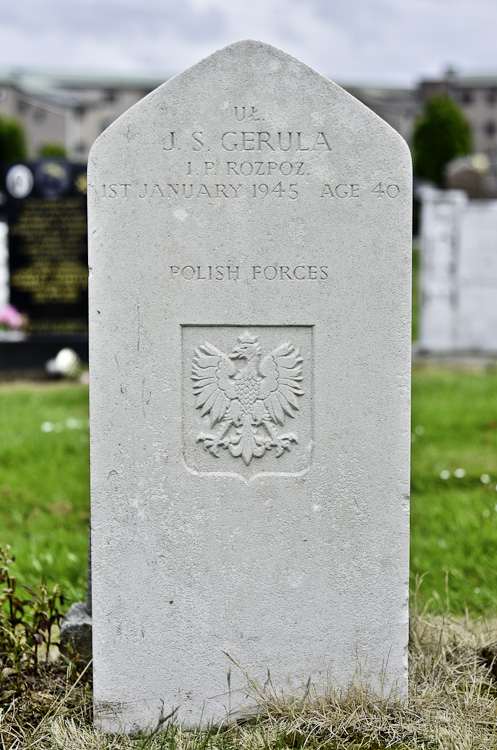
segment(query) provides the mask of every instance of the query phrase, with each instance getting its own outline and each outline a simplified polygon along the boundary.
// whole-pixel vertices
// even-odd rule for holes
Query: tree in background
[[[444,168],[447,163],[455,158],[469,154],[471,150],[471,131],[470,126],[462,111],[455,101],[444,95],[437,95],[428,100],[424,112],[417,120],[414,127],[413,142],[413,153],[414,171],[417,176],[428,180],[439,186],[443,186]]]
[[[39,156],[43,158],[46,157],[56,157],[66,159],[66,148],[62,144],[55,142],[45,142],[39,149]]]
[[[23,160],[27,159],[27,149],[25,136],[21,125],[16,119],[10,119],[0,116],[0,162]]]

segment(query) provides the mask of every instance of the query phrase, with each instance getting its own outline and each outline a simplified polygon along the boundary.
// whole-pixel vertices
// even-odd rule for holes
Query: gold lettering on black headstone
[[[86,197],[76,195],[50,199],[32,197],[20,202],[9,223],[10,287],[12,302],[29,318],[29,331],[40,333],[54,333],[64,330],[83,331],[87,330],[87,242]]]

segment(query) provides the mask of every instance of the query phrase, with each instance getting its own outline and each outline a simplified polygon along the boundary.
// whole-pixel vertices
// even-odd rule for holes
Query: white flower
[[[80,358],[75,351],[69,348],[65,348],[60,350],[55,358],[48,361],[45,366],[46,370],[53,375],[59,375],[70,378],[77,378],[82,372],[84,368]]]
[[[76,375],[79,369],[80,364],[80,360],[75,351],[69,348],[60,350],[55,359],[55,364],[57,372],[67,377],[72,377]]]
[[[490,483],[491,479],[489,475],[485,473],[481,475],[480,480],[483,484],[487,484]]]
[[[66,426],[70,429],[81,429],[83,425],[83,421],[79,419],[72,418],[68,418],[66,421]]]
[[[54,430],[54,426],[53,423],[49,422],[44,422],[41,426],[41,430],[44,432],[50,432]]]
[[[459,468],[454,471],[454,476],[458,478],[462,478],[465,477],[466,473],[465,469],[461,468]]]
[[[444,470],[440,472],[440,478],[444,479],[445,480],[449,479],[451,475],[450,471],[446,470]]]

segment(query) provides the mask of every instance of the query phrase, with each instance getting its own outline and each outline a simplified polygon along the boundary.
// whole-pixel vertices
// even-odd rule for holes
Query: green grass
[[[434,595],[445,602],[447,575],[451,612],[463,614],[466,606],[471,613],[497,613],[497,376],[494,372],[455,372],[418,370],[413,373],[413,403],[411,563],[411,583],[414,588],[416,576],[426,574],[419,594],[421,603]],[[35,585],[44,574],[49,584],[61,583],[71,600],[83,598],[85,590],[89,509],[88,424],[88,389],[80,386],[1,386],[0,391],[0,519],[0,545],[10,544],[17,557],[17,574],[29,585]],[[47,433],[41,429],[48,422],[55,428]],[[462,468],[466,474],[460,478],[453,474]],[[440,477],[441,472],[451,472],[448,480]]]
[[[105,737],[92,729],[89,690],[66,686],[62,673],[30,682],[27,694],[4,701],[0,715],[0,745],[15,749],[64,747],[100,750],[164,749],[195,750],[199,748],[311,747],[322,750],[356,747],[373,748],[471,747],[476,749],[495,746],[495,683],[479,657],[482,646],[495,642],[497,621],[487,618],[497,613],[497,372],[454,372],[419,369],[413,372],[411,578],[413,590],[418,575],[426,574],[411,612],[410,677],[410,707],[392,704],[382,707],[360,691],[338,697],[331,693],[312,701],[287,703],[268,696],[255,723],[231,726],[215,732],[182,732],[179,728],[145,739]],[[31,386],[0,386],[0,546],[9,543],[17,554],[17,573],[24,583],[35,585],[43,572],[49,584],[62,583],[71,599],[82,599],[85,587],[89,506],[88,437],[88,389],[77,385]],[[429,600],[441,602],[442,617],[420,615],[420,607]],[[461,619],[466,607],[473,619]],[[447,617],[446,590],[452,615]],[[484,612],[486,620],[473,617]]]
[[[413,374],[412,416],[413,438],[412,448],[411,537],[411,583],[416,575],[427,574],[421,588],[421,598],[425,599],[433,593],[445,601],[446,575],[452,613],[463,613],[466,606],[470,612],[497,611],[497,376],[494,372],[469,373],[421,371]],[[442,472],[450,472],[450,477],[445,479],[440,476]]]
[[[10,544],[16,557],[16,574],[28,585],[35,585],[43,574],[50,586],[57,582],[63,586],[69,599],[73,600],[82,598],[85,592],[88,544],[89,490],[88,388],[83,386],[4,386],[0,390],[0,547]]]

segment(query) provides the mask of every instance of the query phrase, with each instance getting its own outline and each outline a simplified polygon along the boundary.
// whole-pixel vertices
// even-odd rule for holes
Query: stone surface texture
[[[497,250],[495,240],[497,236],[497,201],[470,201],[462,191],[441,191],[428,188],[422,190],[421,257],[420,294],[421,298],[420,343],[421,350],[437,353],[456,352],[497,352]]]
[[[283,52],[259,42],[243,41],[221,50],[157,89],[110,126],[95,143],[89,159],[89,206],[93,639],[96,724],[107,731],[133,731],[153,727],[173,710],[189,726],[221,720],[251,706],[245,673],[264,684],[269,671],[275,688],[299,690],[310,679],[320,690],[328,681],[341,687],[360,677],[380,692],[407,692],[411,205],[411,167],[407,144],[387,124],[335,84]]]

